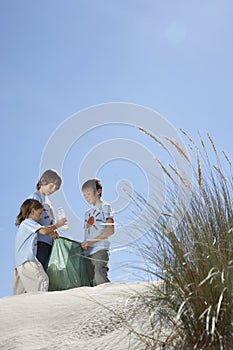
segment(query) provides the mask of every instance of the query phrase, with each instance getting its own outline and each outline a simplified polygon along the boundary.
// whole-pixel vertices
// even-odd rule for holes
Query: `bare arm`
[[[48,226],[44,227],[41,227],[37,232],[41,234],[46,234],[48,235],[53,234],[54,231],[58,228],[64,225],[67,221],[67,219],[65,218],[63,218],[59,220],[53,225]]]
[[[50,210],[50,214],[55,221],[55,217],[53,208],[51,206]]]

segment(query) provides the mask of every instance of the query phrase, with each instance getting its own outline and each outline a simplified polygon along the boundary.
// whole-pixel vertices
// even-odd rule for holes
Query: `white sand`
[[[82,287],[64,291],[44,293],[32,293],[16,296],[7,297],[0,299],[0,350],[11,350],[15,349],[26,350],[74,349],[81,350],[122,350],[133,349],[138,350],[145,349],[145,344],[138,342],[138,338],[134,335],[129,335],[129,329],[123,324],[122,319],[118,316],[119,314],[129,319],[131,307],[127,302],[129,296],[138,292],[142,292],[146,287],[147,283],[107,283],[93,288],[89,287]],[[137,321],[140,329],[145,323],[142,309],[142,317],[138,317]],[[114,311],[110,311],[102,306],[105,305]]]

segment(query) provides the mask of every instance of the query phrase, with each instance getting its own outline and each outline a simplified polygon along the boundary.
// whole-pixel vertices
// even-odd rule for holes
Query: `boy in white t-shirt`
[[[92,206],[85,214],[85,222],[84,226],[85,232],[85,239],[81,246],[85,251],[87,270],[91,286],[94,286],[111,281],[108,278],[108,269],[110,243],[108,237],[114,234],[114,222],[112,210],[110,205],[101,199],[102,191],[102,186],[99,179],[88,179],[82,186],[82,192],[87,203]]]

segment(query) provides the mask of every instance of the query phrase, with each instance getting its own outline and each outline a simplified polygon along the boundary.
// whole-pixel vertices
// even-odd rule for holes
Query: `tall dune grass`
[[[185,349],[233,349],[233,207],[232,164],[224,151],[219,154],[212,138],[208,134],[205,142],[200,136],[200,147],[196,145],[189,136],[184,133],[187,137],[190,146],[194,175],[191,202],[179,224],[175,226],[173,230],[169,229],[167,224],[173,212],[173,205],[177,205],[176,212],[183,212],[182,203],[175,202],[177,191],[177,181],[181,175],[166,169],[166,165],[160,164],[164,174],[171,177],[169,181],[173,179],[163,213],[157,221],[151,223],[151,229],[144,239],[140,250],[146,262],[146,272],[150,274],[152,279],[158,278],[162,282],[151,286],[147,294],[139,297],[138,302],[149,312],[152,329],[148,338],[148,348],[157,349],[155,344],[162,344],[157,335],[152,342],[153,334],[157,334],[158,319],[163,322],[169,332],[160,334],[163,338],[164,349],[174,348]],[[148,217],[153,218],[153,208],[150,208],[150,213]],[[188,156],[184,151],[184,157]],[[139,202],[143,200],[139,197]]]

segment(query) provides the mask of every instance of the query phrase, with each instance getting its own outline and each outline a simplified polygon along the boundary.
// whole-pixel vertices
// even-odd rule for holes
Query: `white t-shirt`
[[[101,203],[97,205],[92,207],[86,211],[85,216],[84,228],[85,232],[85,240],[90,240],[100,235],[106,228],[106,220],[109,218],[113,218],[113,213],[110,204],[105,202],[101,202]],[[97,241],[94,243],[84,252],[86,256],[92,255],[93,254],[100,250],[108,250],[110,246],[110,242],[109,242],[108,238]]]

